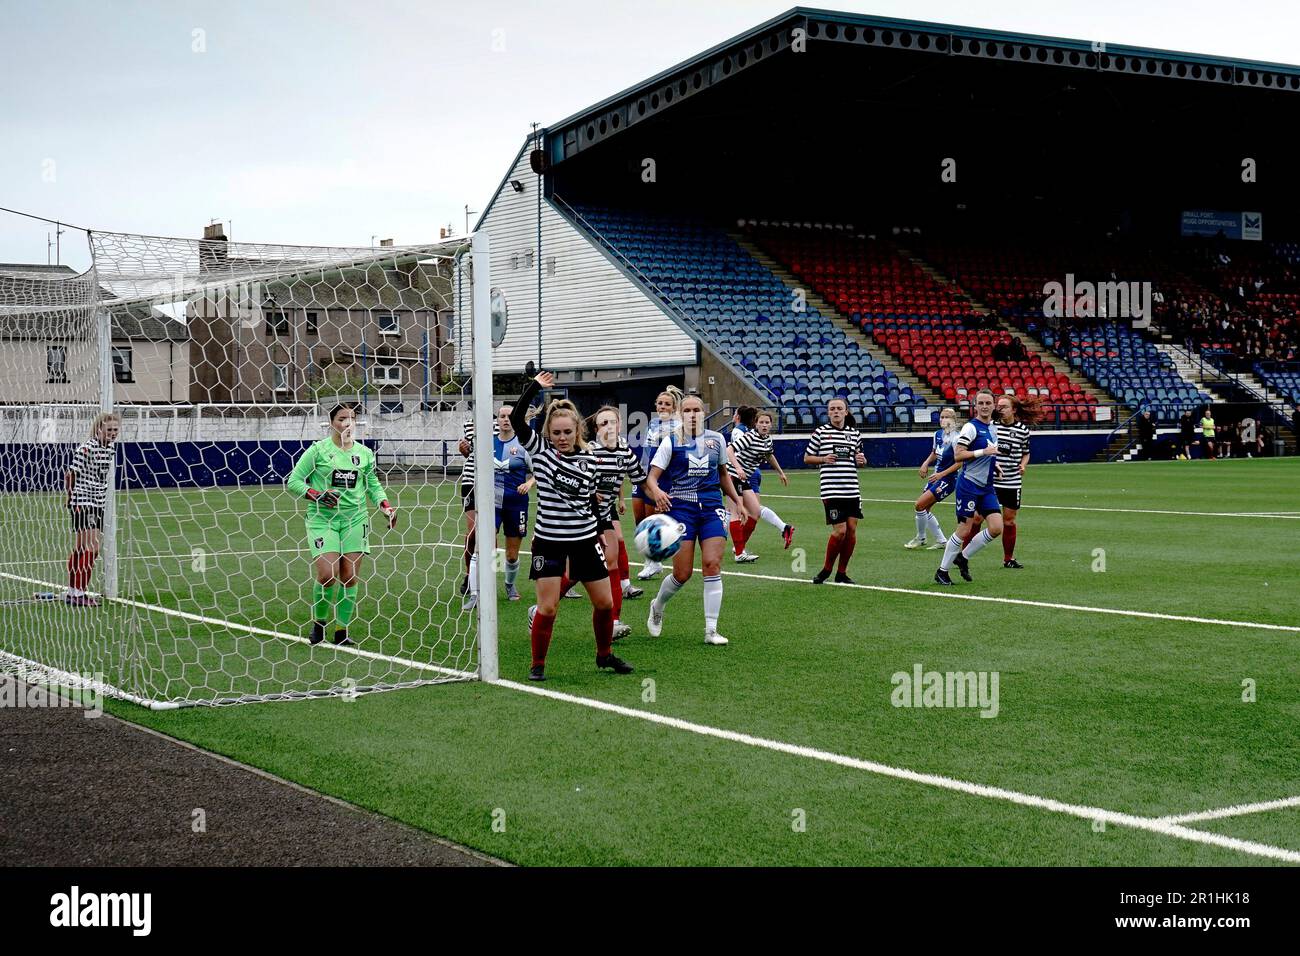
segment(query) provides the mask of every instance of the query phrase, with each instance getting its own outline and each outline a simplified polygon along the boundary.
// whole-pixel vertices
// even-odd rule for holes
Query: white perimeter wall
[[[695,365],[697,353],[695,341],[637,289],[633,282],[543,199],[541,211],[542,328],[542,362],[547,369],[561,370],[658,365]],[[503,291],[509,307],[509,331],[493,357],[496,372],[516,373],[538,355],[537,300],[537,176],[530,170],[527,148],[523,149],[480,225],[491,238],[492,284]],[[525,265],[527,252],[535,253],[531,270]],[[522,194],[511,187],[511,179],[525,186]],[[554,258],[554,275],[547,266]],[[512,270],[512,256],[519,257]]]

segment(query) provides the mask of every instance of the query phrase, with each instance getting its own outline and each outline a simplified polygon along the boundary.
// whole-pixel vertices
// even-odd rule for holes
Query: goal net
[[[89,232],[90,267],[85,271],[0,265],[0,668],[36,682],[81,686],[158,708],[357,694],[496,674],[492,561],[482,575],[480,610],[466,609],[461,439],[467,417],[490,435],[490,397],[475,409],[475,386],[490,390],[490,332],[480,336],[476,358],[473,316],[486,322],[486,237],[419,246],[367,248],[308,247],[229,242],[217,227],[200,240]],[[335,572],[320,517],[308,522],[309,501],[286,487],[291,470],[313,444],[329,440],[354,466],[368,464],[367,455],[331,439],[330,413],[341,404],[355,409],[354,440],[374,455],[375,474],[396,511],[395,529],[371,500],[328,518],[343,548],[363,553],[350,580],[346,563]],[[310,643],[314,620],[324,617],[324,641]],[[335,644],[336,631],[345,625],[351,645]]]

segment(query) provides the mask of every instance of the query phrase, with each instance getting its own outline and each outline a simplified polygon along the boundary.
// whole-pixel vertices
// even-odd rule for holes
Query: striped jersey
[[[836,428],[827,422],[814,429],[804,454],[815,456],[836,454],[836,461],[819,465],[819,491],[821,499],[848,498],[859,498],[860,492],[856,456],[860,448],[861,434],[856,427]]]
[[[748,477],[752,477],[762,463],[766,463],[773,452],[773,442],[770,436],[763,437],[755,430],[747,430],[737,433],[733,432],[733,439],[731,446],[739,463]],[[738,479],[738,474],[728,459],[728,471],[733,479]]]
[[[956,445],[967,448],[971,451],[977,451],[989,445],[997,444],[999,435],[998,426],[991,422],[986,424],[978,419],[971,419],[961,428],[956,441]],[[987,456],[970,459],[963,463],[959,476],[960,481],[975,490],[986,490],[992,486],[993,468],[996,458]]]
[[[461,484],[464,489],[473,489],[475,482],[475,475],[473,450],[475,431],[475,426],[472,418],[466,418],[463,423],[463,437],[470,445],[470,452],[465,457],[461,475]],[[493,434],[495,440],[499,435],[499,427],[494,417],[493,422]]]
[[[652,465],[661,469],[671,482],[671,495],[674,501],[684,501],[717,507],[722,505],[720,470],[726,457],[726,438],[716,431],[706,430],[694,437],[666,435],[652,461]],[[660,489],[664,489],[664,484],[660,481]]]
[[[106,506],[109,473],[114,461],[115,452],[112,444],[105,445],[97,440],[89,440],[78,445],[73,454],[70,469],[75,477],[71,500],[72,505],[88,506],[102,508]]]
[[[605,498],[600,508],[607,519],[616,516],[618,498],[625,476],[635,485],[643,484],[647,476],[638,456],[621,437],[614,448],[608,448],[599,441],[592,443],[588,450],[595,459],[597,468],[597,490]]]
[[[994,488],[1021,488],[1022,478],[1019,467],[1021,458],[1029,452],[1030,428],[1022,422],[1017,421],[1009,425],[999,426],[997,443],[999,449],[998,462],[1001,472],[994,478]]]
[[[577,541],[595,537],[597,528],[595,501],[598,475],[596,458],[588,451],[576,451],[567,455],[560,454],[524,420],[528,403],[541,389],[531,382],[512,411],[511,422],[526,451],[530,453],[537,494],[537,513],[533,538],[548,541]]]

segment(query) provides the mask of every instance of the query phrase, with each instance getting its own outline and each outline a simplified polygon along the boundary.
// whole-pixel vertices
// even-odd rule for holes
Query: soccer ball
[[[686,530],[684,525],[663,514],[654,514],[647,517],[637,525],[635,533],[635,545],[639,553],[646,558],[653,561],[662,561],[673,556],[680,548],[682,538]]]

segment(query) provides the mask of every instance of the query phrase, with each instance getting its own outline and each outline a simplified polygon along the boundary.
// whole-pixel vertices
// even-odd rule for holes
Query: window
[[[288,380],[288,370],[289,366],[286,364],[278,364],[273,366],[273,383],[274,391],[279,392],[285,392],[289,391]]]
[[[554,256],[551,256],[546,258],[547,274],[549,276],[554,276],[556,273],[556,260]]]
[[[67,367],[67,351],[66,346],[58,345],[47,345],[47,376],[46,383],[68,384]]]
[[[534,254],[533,250],[528,250],[525,254],[525,268],[531,270],[534,264]]]
[[[511,257],[511,270],[513,271],[518,270],[520,263],[520,257],[518,253],[514,253]]]
[[[134,383],[133,368],[133,348],[123,346],[114,346],[112,350],[112,356],[114,379],[116,383]]]
[[[305,314],[305,334],[310,335],[317,335],[319,324],[319,313],[315,311],[307,311]]]
[[[370,374],[372,383],[378,385],[401,385],[403,380],[401,367],[394,363],[381,363],[371,367]]]
[[[290,332],[290,322],[288,313],[283,310],[271,310],[266,312],[267,325],[266,332],[267,336],[288,336]]]
[[[400,335],[400,323],[397,313],[388,313],[379,313],[377,317],[380,334],[385,335]]]

